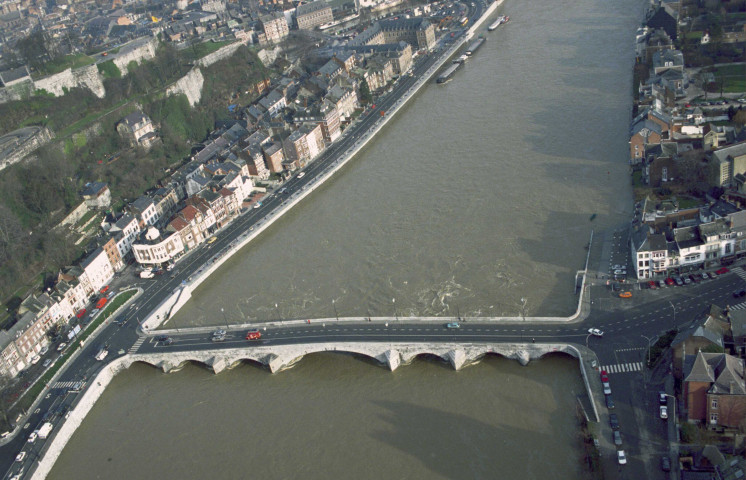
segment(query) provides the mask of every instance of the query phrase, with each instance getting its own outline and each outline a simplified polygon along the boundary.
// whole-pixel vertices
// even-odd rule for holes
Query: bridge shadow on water
[[[437,477],[457,480],[468,479],[571,478],[561,466],[551,465],[541,459],[544,455],[543,449],[537,446],[550,444],[552,440],[547,433],[507,425],[503,426],[492,425],[466,413],[456,413],[401,401],[376,401],[376,405],[386,411],[380,418],[390,426],[388,430],[371,433],[374,438],[391,446],[416,459]],[[545,432],[557,431],[558,425],[546,425]]]

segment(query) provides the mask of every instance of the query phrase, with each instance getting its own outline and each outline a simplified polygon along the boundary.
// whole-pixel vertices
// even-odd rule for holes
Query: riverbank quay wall
[[[92,380],[62,425],[54,430],[31,478],[35,480],[45,479],[70,439],[115,376],[135,363],[145,363],[161,369],[166,373],[177,371],[184,366],[193,363],[200,363],[211,369],[216,374],[249,361],[262,364],[274,373],[290,368],[308,354],[323,352],[335,352],[359,355],[373,358],[393,371],[412,362],[420,355],[434,355],[449,363],[456,371],[478,362],[487,355],[496,355],[516,360],[525,365],[531,360],[537,360],[549,354],[566,354],[578,359],[586,388],[597,422],[598,416],[592,389],[600,390],[600,385],[592,385],[592,380],[600,381],[595,374],[589,380],[585,364],[595,359],[593,352],[579,345],[557,343],[537,344],[508,343],[428,344],[385,342],[372,343],[358,342],[354,343],[325,343],[212,350],[124,355],[104,365]]]
[[[435,74],[438,70],[468,40],[463,36],[452,44],[441,56],[396,103],[384,116],[377,120],[375,124],[354,146],[342,153],[333,166],[319,177],[318,181],[308,185],[306,189],[295,193],[287,202],[256,225],[253,231],[246,232],[234,241],[228,249],[217,253],[209,265],[199,271],[180,287],[179,287],[143,320],[142,325],[145,330],[152,330],[172,316],[189,300],[193,291],[232,256],[244,247],[307,196],[313,192],[336,173],[373,139],[376,135],[396,114]]]
[[[333,166],[319,177],[318,181],[308,185],[306,189],[295,193],[285,204],[256,225],[253,231],[246,232],[238,238],[226,249],[217,253],[206,267],[200,270],[162,302],[140,323],[145,331],[154,330],[173,316],[187,303],[195,289],[228,260],[307,196],[313,192],[334,175],[362,150],[388,122],[392,120],[402,107],[419,92],[419,90],[433,78],[441,67],[457,52],[505,0],[498,0],[490,5],[484,13],[461,38],[457,39],[417,81],[375,124],[354,146],[342,153]],[[580,318],[584,296],[581,292],[578,308],[575,313],[569,317],[535,319],[539,321],[572,321]],[[509,321],[522,321],[526,318],[510,318],[506,317],[498,320]]]

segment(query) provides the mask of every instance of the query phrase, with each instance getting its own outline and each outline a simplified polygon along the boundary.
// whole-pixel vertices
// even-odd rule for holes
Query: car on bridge
[[[589,334],[595,336],[599,337],[603,337],[603,333],[605,333],[601,330],[596,328],[589,328],[588,331]]]
[[[261,332],[258,330],[254,330],[247,332],[246,339],[247,340],[256,340],[261,338]]]
[[[446,324],[446,328],[452,329],[456,329],[460,328],[460,324],[457,322],[451,322]]]

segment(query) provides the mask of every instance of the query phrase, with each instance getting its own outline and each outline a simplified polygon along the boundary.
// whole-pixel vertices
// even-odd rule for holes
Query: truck
[[[98,300],[95,305],[95,308],[100,309],[104,307],[108,300],[106,297],[103,297]]]
[[[103,361],[106,357],[108,355],[108,351],[106,347],[102,347],[95,356],[95,359],[99,361]]]
[[[49,422],[46,422],[39,428],[38,433],[38,437],[41,439],[46,439],[53,428],[53,424]]]

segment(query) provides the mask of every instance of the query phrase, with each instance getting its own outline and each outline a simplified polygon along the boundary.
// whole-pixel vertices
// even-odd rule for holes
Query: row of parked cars
[[[619,420],[617,414],[609,412],[609,420],[614,444],[617,448],[617,460],[620,465],[627,464],[627,459],[625,451],[621,448],[623,444],[620,428]],[[601,370],[600,375],[608,411],[615,409],[615,405],[611,395],[611,389],[608,375],[605,370]],[[668,395],[662,391],[658,393],[659,403],[659,414],[660,418],[667,421],[668,417],[667,408],[667,401]],[[671,462],[669,456],[665,455],[660,458],[660,466],[663,471],[668,472],[671,468]]]
[[[721,275],[730,271],[727,267],[723,267],[713,272],[705,272],[680,275],[673,275],[665,279],[655,280],[650,280],[647,284],[649,288],[653,289],[660,288],[664,288],[667,286],[675,286],[673,285],[681,286],[699,282],[704,280],[713,279],[720,275]]]
[[[624,450],[620,448],[623,444],[620,430],[619,421],[616,413],[609,413],[609,419],[612,430],[613,441],[617,449],[617,460],[620,465],[623,465],[627,463],[627,458]],[[607,372],[604,370],[600,370],[600,376],[603,387],[603,391],[605,396],[606,404],[608,410],[613,410],[615,405],[611,396],[611,391],[609,379]]]

